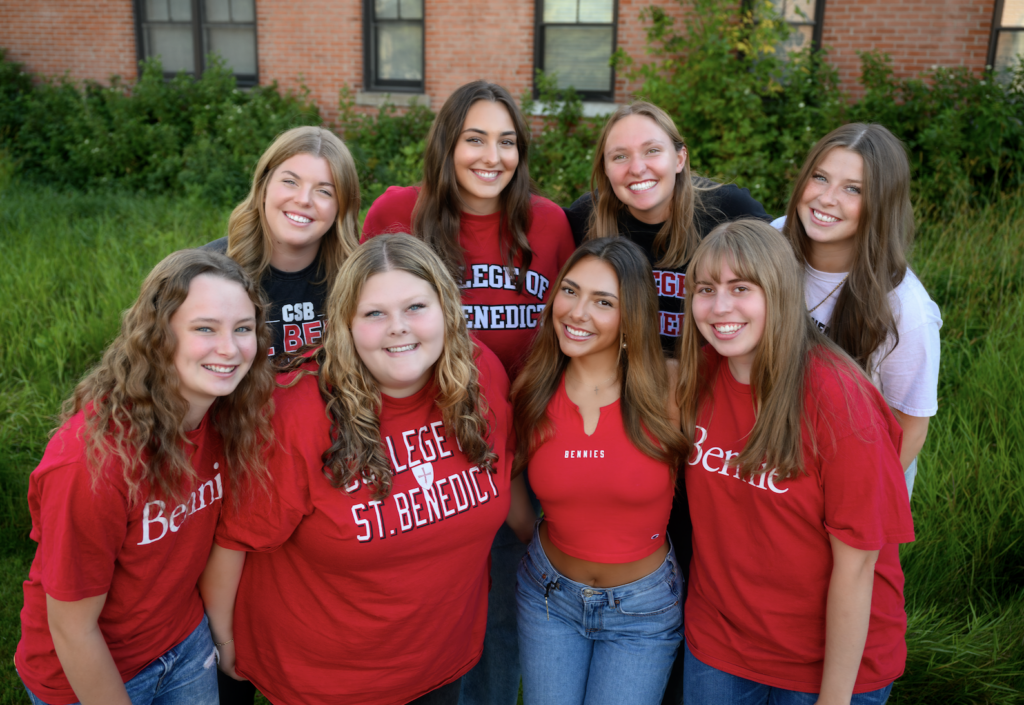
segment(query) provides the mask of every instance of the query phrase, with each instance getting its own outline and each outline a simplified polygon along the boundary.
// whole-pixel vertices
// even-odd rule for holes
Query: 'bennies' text
[[[399,434],[385,436],[383,442],[390,459],[392,473],[396,476],[395,489],[399,486],[397,476],[410,472],[420,486],[401,491],[394,489],[387,498],[353,505],[351,510],[354,522],[362,529],[356,540],[365,543],[376,539],[381,540],[428,526],[490,503],[499,493],[490,473],[486,469],[473,466],[461,468],[457,462],[446,460],[454,455],[451,444],[458,446],[457,440],[448,441],[442,421],[407,430]],[[357,480],[344,489],[350,493],[357,491],[363,481]]]
[[[738,465],[734,464],[730,468],[730,460],[741,453],[716,447],[704,448],[707,437],[707,430],[697,424],[695,428],[696,441],[694,445],[693,456],[688,460],[688,464],[692,466],[699,465],[709,472],[743,481],[741,477]],[[780,488],[774,483],[778,473],[774,469],[769,472],[764,472],[751,476],[744,482],[758,489],[765,490],[778,494],[785,494],[790,488]]]
[[[535,304],[525,303],[516,304],[480,305],[469,303],[462,306],[468,328],[477,330],[514,329],[522,329],[535,328],[540,314],[543,309],[544,298],[550,287],[550,281],[542,275],[532,270],[527,270],[523,285],[523,294],[533,296],[539,303]],[[505,265],[480,263],[468,267],[467,277],[459,286],[464,290],[484,289],[497,290],[515,290],[515,280]],[[517,278],[520,271],[518,267],[514,271]]]

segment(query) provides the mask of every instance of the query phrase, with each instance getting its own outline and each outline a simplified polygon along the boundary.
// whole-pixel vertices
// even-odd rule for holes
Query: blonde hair
[[[718,225],[701,243],[687,268],[686,281],[693,292],[701,279],[718,280],[723,262],[728,264],[737,277],[761,287],[765,301],[764,332],[755,352],[750,381],[756,419],[744,448],[736,462],[743,476],[775,471],[781,481],[804,471],[803,434],[805,427],[816,450],[817,444],[811,414],[805,413],[807,377],[812,357],[853,380],[857,389],[866,380],[854,361],[820,332],[806,311],[803,293],[803,271],[786,239],[767,223],[749,218]],[[693,293],[686,298],[686,312],[680,344],[680,364],[677,400],[680,404],[682,432],[691,447],[695,441],[695,423],[703,405],[710,403],[711,370],[702,348],[707,342],[700,333],[693,316]]]
[[[255,283],[238,264],[224,255],[202,250],[181,250],[166,257],[148,275],[134,304],[122,314],[120,333],[105,351],[100,362],[85,376],[62,406],[61,425],[80,410],[85,412],[86,457],[95,485],[102,475],[104,465],[111,457],[119,461],[132,505],[141,500],[143,483],[167,499],[181,500],[197,480],[183,423],[190,406],[179,390],[180,383],[174,361],[178,343],[169,320],[187,298],[193,278],[206,274],[242,285],[255,308],[258,348],[250,369],[231,394],[217,398],[208,412],[212,425],[221,435],[232,487],[244,478],[264,484],[266,476],[264,449],[274,439],[269,419],[273,412],[274,375],[267,353],[271,334],[265,323],[265,310]]]
[[[332,282],[343,262],[359,244],[358,216],[360,204],[358,177],[354,160],[342,140],[325,128],[306,126],[292,129],[280,134],[260,158],[256,166],[249,195],[233,210],[229,220],[227,255],[242,265],[258,284],[270,265],[273,248],[273,240],[265,210],[265,199],[270,178],[283,162],[298,154],[307,154],[324,159],[330,170],[338,206],[336,220],[322,237],[320,251],[321,281]]]
[[[454,433],[461,449],[470,462],[494,472],[497,458],[487,441],[488,429],[487,406],[480,387],[474,355],[475,346],[469,337],[461,304],[460,291],[438,256],[423,242],[407,234],[389,234],[376,237],[359,247],[343,265],[328,297],[327,318],[332,322],[325,332],[322,350],[316,355],[319,362],[319,388],[332,424],[332,444],[322,455],[325,471],[333,486],[344,488],[360,477],[375,486],[374,499],[389,496],[392,482],[391,470],[383,450],[380,429],[381,394],[376,381],[357,353],[350,328],[365,282],[374,275],[390,271],[405,271],[425,281],[437,292],[444,318],[444,344],[442,352],[434,367],[433,383],[438,391],[434,401],[441,411],[445,428]]]
[[[676,152],[685,149],[685,144],[672,118],[656,105],[643,101],[637,101],[629,105],[620,106],[609,118],[602,131],[595,149],[590,185],[594,205],[588,223],[586,240],[597,238],[617,236],[619,232],[618,219],[621,212],[627,208],[615,194],[605,171],[604,154],[610,132],[619,121],[630,115],[643,116],[653,121],[669,138]],[[676,174],[669,217],[654,240],[653,251],[660,259],[655,266],[676,269],[682,267],[690,258],[701,241],[695,220],[695,210],[701,207],[700,193],[717,188],[717,185],[698,185],[694,183],[696,175],[691,172],[689,154],[687,150],[682,171]]]
[[[665,410],[668,381],[658,328],[658,299],[649,262],[642,249],[628,239],[616,237],[590,240],[577,249],[564,265],[552,290],[557,294],[567,273],[581,261],[591,257],[606,263],[615,271],[618,280],[621,306],[619,326],[625,349],[619,357],[622,416],[626,434],[635,448],[647,455],[674,467],[685,455],[684,440],[675,426],[666,419]],[[553,430],[546,411],[569,362],[559,343],[553,318],[553,296],[543,310],[538,325],[538,331],[528,358],[512,389],[513,415],[517,441],[515,469],[525,467],[536,449],[549,438]]]

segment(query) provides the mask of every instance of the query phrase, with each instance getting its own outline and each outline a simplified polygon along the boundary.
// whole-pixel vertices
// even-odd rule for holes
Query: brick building
[[[29,3],[0,2],[0,45],[32,72],[104,81],[112,74],[134,79],[140,58],[159,53],[168,72],[202,70],[207,52],[215,51],[224,56],[243,86],[276,81],[285,89],[305,84],[327,118],[335,114],[339,90],[345,85],[357,92],[357,103],[376,106],[388,93],[397,105],[415,98],[437,108],[457,85],[480,77],[498,82],[517,95],[532,87],[535,68],[557,70],[561,80],[583,90],[589,111],[598,114],[629,98],[630,86],[607,65],[608,55],[618,47],[640,61],[644,57],[645,27],[638,16],[643,6],[659,4],[676,17],[686,10],[675,0],[545,0],[484,3],[467,0],[177,0],[35,0]],[[795,28],[791,43],[815,42],[828,47],[845,89],[855,92],[859,70],[858,50],[880,50],[892,55],[898,74],[909,77],[934,66],[967,66],[979,72],[987,65],[1004,65],[1024,49],[1024,0],[775,0]]]

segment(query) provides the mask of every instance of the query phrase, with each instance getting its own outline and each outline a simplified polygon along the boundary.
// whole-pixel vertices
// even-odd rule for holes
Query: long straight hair
[[[602,131],[595,149],[590,185],[594,207],[591,212],[585,240],[619,235],[618,219],[623,210],[627,208],[615,194],[605,171],[604,156],[610,132],[619,121],[630,115],[643,116],[653,121],[669,138],[677,153],[685,148],[685,144],[673,120],[664,110],[646,101],[637,101],[628,105],[620,106],[609,118]],[[700,193],[712,189],[695,183],[695,176],[691,171],[689,154],[687,150],[682,171],[676,174],[669,216],[654,240],[654,253],[661,258],[655,266],[677,269],[684,266],[700,243],[700,236],[695,221],[695,210],[701,207]]]
[[[273,239],[265,211],[266,194],[270,180],[277,168],[285,161],[298,154],[308,154],[325,160],[331,173],[338,207],[336,220],[323,235],[320,246],[320,282],[332,282],[342,263],[359,244],[359,226],[357,221],[360,203],[358,176],[353,158],[342,140],[325,128],[306,126],[291,129],[279,135],[258,160],[249,194],[233,211],[229,219],[227,255],[241,264],[258,284],[270,265],[273,248]]]
[[[380,427],[381,394],[376,380],[357,353],[350,328],[365,282],[373,275],[390,271],[407,272],[427,282],[438,295],[444,318],[444,343],[441,355],[434,367],[433,383],[437,392],[434,401],[441,411],[445,428],[454,434],[462,451],[471,462],[494,473],[497,457],[488,442],[488,408],[480,387],[474,356],[474,344],[470,339],[461,307],[460,290],[438,257],[422,242],[406,234],[389,234],[374,238],[361,245],[343,265],[327,301],[327,318],[332,322],[325,332],[322,349],[315,355],[319,363],[319,389],[331,421],[331,445],[322,455],[325,473],[334,487],[344,488],[360,477],[373,486],[374,499],[388,497],[392,484],[392,474],[382,446]]]
[[[619,282],[620,308],[620,335],[626,347],[619,354],[619,375],[622,381],[620,403],[625,431],[632,444],[644,454],[675,467],[685,453],[684,440],[675,425],[666,419],[666,392],[668,381],[657,325],[657,297],[650,265],[642,249],[628,239],[615,237],[590,240],[577,249],[564,265],[552,290],[557,294],[567,273],[581,261],[591,258],[607,263],[615,272]],[[543,310],[534,343],[523,370],[514,383],[511,394],[517,443],[515,469],[525,467],[536,449],[552,435],[552,425],[546,408],[555,393],[570,360],[561,350],[553,318],[553,296]]]
[[[239,284],[245,290],[256,311],[257,352],[249,370],[231,394],[216,399],[209,410],[210,420],[222,437],[230,481],[234,487],[244,478],[264,485],[266,474],[264,450],[274,437],[269,421],[273,411],[274,374],[267,353],[270,335],[257,285],[238,264],[226,256],[203,250],[181,250],[166,257],[147,276],[136,301],[122,315],[120,332],[104,353],[99,363],[78,383],[72,396],[63,403],[60,419],[62,425],[73,415],[84,410],[87,459],[94,487],[102,475],[105,463],[114,458],[120,465],[132,505],[142,499],[143,484],[148,484],[154,494],[179,501],[194,485],[196,476],[183,423],[190,406],[182,394],[174,360],[178,343],[169,320],[187,298],[193,278],[206,274]]]
[[[867,371],[872,356],[890,335],[898,345],[895,317],[887,297],[904,279],[907,269],[906,253],[914,235],[914,218],[910,198],[910,170],[904,146],[889,130],[878,124],[852,123],[838,128],[821,139],[808,154],[794,187],[787,209],[787,219],[783,231],[803,263],[809,260],[812,244],[798,215],[798,207],[809,180],[814,177],[821,162],[834,148],[844,148],[859,154],[863,160],[862,196],[859,221],[854,235],[855,253],[849,276],[839,293],[826,334]]]
[[[531,197],[536,191],[529,174],[528,157],[531,132],[522,113],[506,88],[480,80],[463,85],[454,91],[445,102],[430,128],[423,160],[424,177],[413,213],[412,234],[425,242],[438,254],[455,281],[462,281],[465,265],[463,248],[460,243],[460,220],[463,209],[454,162],[454,153],[471,107],[481,99],[502,104],[508,112],[515,130],[519,162],[511,180],[500,194],[499,244],[506,268],[513,276],[518,262],[520,274],[514,278],[517,292],[521,292],[533,255],[527,237],[532,221]]]
[[[812,359],[819,359],[829,369],[853,379],[855,388],[867,380],[854,362],[819,331],[807,312],[803,294],[803,271],[786,239],[768,224],[751,218],[720,224],[701,243],[687,268],[686,281],[694,288],[697,281],[718,279],[724,263],[739,277],[760,287],[766,302],[764,332],[754,355],[750,383],[757,420],[736,463],[744,476],[775,471],[781,481],[804,472],[803,431],[808,430],[811,442],[817,447],[810,414],[805,413],[808,372]],[[677,393],[683,434],[692,449],[697,418],[710,399],[711,368],[702,348],[707,343],[693,319],[693,294],[686,299],[686,312],[680,344],[680,367]]]

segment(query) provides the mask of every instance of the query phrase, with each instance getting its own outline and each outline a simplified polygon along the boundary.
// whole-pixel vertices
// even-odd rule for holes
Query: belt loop
[[[609,588],[606,591],[608,606],[611,610],[615,608],[614,592],[613,589]]]

